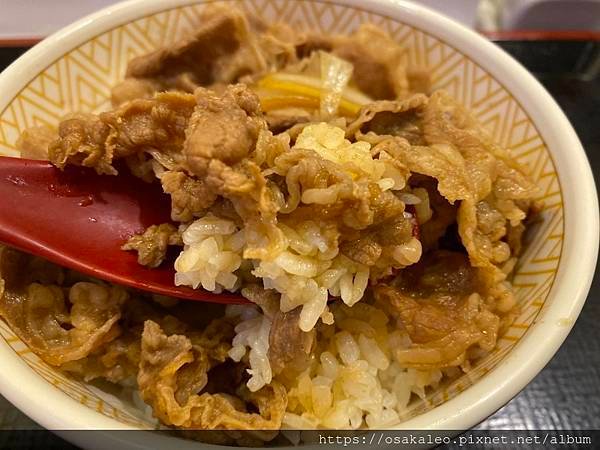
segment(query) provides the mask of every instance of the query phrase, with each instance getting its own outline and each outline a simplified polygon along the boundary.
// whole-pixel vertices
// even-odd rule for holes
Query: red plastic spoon
[[[173,261],[167,261],[154,270],[138,265],[136,253],[121,250],[121,246],[134,234],[142,232],[151,225],[170,222],[170,198],[162,192],[159,184],[148,184],[130,174],[127,170],[121,170],[119,176],[98,175],[91,169],[79,167],[67,167],[63,172],[47,162],[0,156],[0,241],[29,253],[35,254],[61,265],[95,277],[149,292],[186,299],[217,303],[248,303],[243,297],[233,294],[216,294],[203,290],[174,285]]]

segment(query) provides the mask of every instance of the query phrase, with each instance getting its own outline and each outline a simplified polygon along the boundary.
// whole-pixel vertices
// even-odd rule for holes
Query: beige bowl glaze
[[[410,429],[467,429],[488,416],[516,395],[549,361],[570,331],[584,303],[594,271],[598,246],[598,205],[594,183],[584,151],[566,117],[543,87],[516,61],[476,33],[424,7],[399,1],[367,0],[246,0],[219,2],[238,5],[269,20],[281,19],[301,28],[347,33],[366,20],[378,24],[406,48],[406,61],[429,68],[436,88],[444,88],[474,112],[495,138],[531,169],[532,176],[542,189],[545,208],[517,268],[514,283],[522,313],[491,355],[479,362],[469,374],[436,391],[412,408],[410,418],[397,426]],[[0,154],[19,156],[14,144],[23,128],[38,124],[56,125],[62,115],[75,110],[98,111],[109,106],[110,87],[123,77],[128,59],[177,39],[194,28],[205,2],[185,0],[133,0],[110,7],[74,23],[35,46],[0,75]],[[154,426],[132,402],[63,375],[33,355],[4,322],[0,322],[1,393],[38,423],[50,429],[148,429]],[[138,433],[119,437],[117,446],[132,445]],[[106,432],[103,445],[118,439]],[[91,442],[77,441],[88,446]]]

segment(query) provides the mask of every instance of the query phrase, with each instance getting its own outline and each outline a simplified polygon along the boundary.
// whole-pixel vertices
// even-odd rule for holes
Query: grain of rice
[[[420,203],[421,199],[417,196],[413,194],[404,192],[398,194],[398,197],[407,205],[416,205]]]
[[[429,195],[426,189],[418,187],[420,188],[412,188],[412,194],[419,198],[419,202],[415,203],[414,206],[417,219],[420,224],[426,223],[432,218],[433,212],[430,206]]]
[[[417,238],[413,237],[407,243],[396,246],[393,251],[393,256],[396,261],[400,264],[404,266],[408,266],[418,262],[421,256],[422,252],[422,248],[421,243]]]
[[[247,384],[250,391],[255,392],[271,382],[272,378],[272,372],[268,358],[269,342],[269,335],[271,327],[271,320],[261,313],[254,307],[245,307],[249,309],[256,311],[255,316],[240,322],[235,328],[236,334],[232,342],[232,347],[228,353],[229,357],[235,361],[240,361],[247,353],[251,369],[246,370],[251,376]]]

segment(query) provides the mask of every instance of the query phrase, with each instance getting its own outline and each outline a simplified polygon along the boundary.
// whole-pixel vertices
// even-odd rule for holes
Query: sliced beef
[[[297,308],[287,313],[284,313],[280,311],[274,316],[269,337],[269,351],[268,355],[273,373],[278,374],[286,367],[303,365],[307,359],[315,343],[315,329],[309,332],[305,332],[300,329],[299,323],[301,308]]]
[[[181,235],[175,226],[171,224],[161,224],[159,225],[152,225],[141,234],[132,236],[122,248],[124,250],[133,250],[138,252],[138,264],[152,268],[157,268],[164,260],[169,246],[183,246]]]

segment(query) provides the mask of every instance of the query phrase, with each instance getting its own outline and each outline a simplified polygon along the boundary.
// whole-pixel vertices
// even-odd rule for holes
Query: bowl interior
[[[554,162],[534,124],[519,102],[498,80],[447,42],[392,17],[387,17],[346,4],[300,0],[246,0],[236,3],[241,7],[268,20],[282,20],[302,29],[311,29],[329,33],[349,33],[363,22],[372,22],[388,32],[405,48],[405,59],[414,66],[428,67],[435,87],[446,90],[472,111],[500,144],[511,149],[513,156],[530,168],[531,175],[542,191],[540,198],[544,203],[543,213],[529,234],[526,249],[518,264],[513,282],[521,313],[490,355],[479,361],[468,374],[429,393],[426,399],[413,404],[409,416],[420,414],[456,396],[496,367],[525,334],[544,305],[555,279],[563,246],[563,200]],[[27,127],[39,125],[56,126],[63,114],[74,111],[100,111],[110,106],[110,87],[123,78],[128,60],[178,39],[196,27],[204,4],[200,3],[189,6],[180,6],[142,17],[93,37],[65,53],[38,73],[33,73],[25,88],[16,94],[0,114],[0,155],[19,156],[15,143],[20,133]],[[156,424],[131,398],[119,392],[70,379],[36,357],[15,335],[4,322],[0,322],[0,334],[4,341],[0,345],[8,345],[37,374],[73,399],[123,424],[143,428],[153,428]]]

